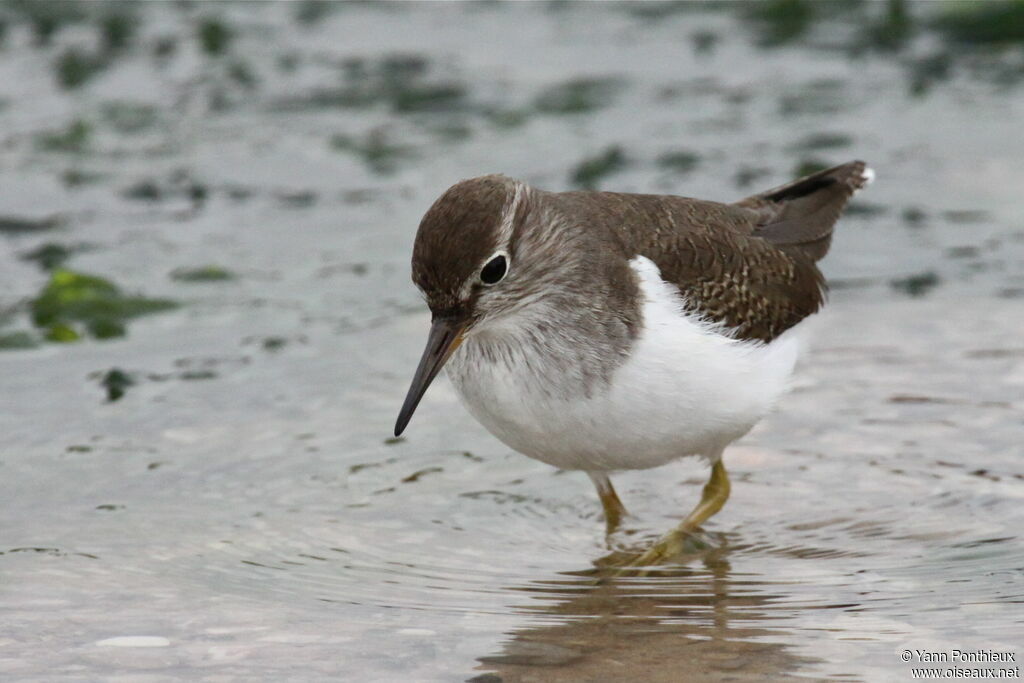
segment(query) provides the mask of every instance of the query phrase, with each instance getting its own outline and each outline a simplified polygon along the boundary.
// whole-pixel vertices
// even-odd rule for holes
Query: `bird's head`
[[[415,241],[412,262],[412,279],[424,296],[432,314],[432,323],[425,349],[395,426],[396,436],[403,431],[425,391],[452,354],[467,336],[500,330],[503,323],[513,320],[517,312],[536,304],[554,272],[564,269],[550,243],[557,232],[549,227],[535,209],[531,196],[536,192],[523,183],[500,175],[489,175],[463,181],[451,187],[432,205],[421,221]]]

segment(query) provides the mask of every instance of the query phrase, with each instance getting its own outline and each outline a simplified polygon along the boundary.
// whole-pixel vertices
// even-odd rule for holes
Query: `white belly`
[[[590,395],[555,396],[541,387],[535,376],[516,365],[484,362],[472,350],[472,337],[451,358],[449,374],[465,406],[491,433],[516,451],[560,468],[599,471],[656,467],[681,456],[702,455],[715,460],[726,445],[744,435],[766,414],[785,389],[800,347],[792,330],[768,345],[736,341],[685,310],[677,288],[662,281],[656,265],[642,256],[630,262],[640,278],[643,297],[643,329],[625,361],[613,373],[610,383]]]

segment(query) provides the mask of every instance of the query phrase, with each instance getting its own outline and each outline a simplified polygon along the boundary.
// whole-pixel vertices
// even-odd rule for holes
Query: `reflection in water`
[[[771,602],[782,597],[764,591],[764,584],[733,574],[728,558],[733,549],[724,535],[715,539],[714,548],[690,559],[689,566],[664,567],[650,576],[599,578],[606,570],[568,573],[556,580],[540,581],[510,588],[528,595],[533,602],[518,608],[534,617],[532,626],[514,630],[500,651],[479,657],[484,673],[469,680],[482,682],[537,680],[552,681],[606,680],[610,679],[656,681],[766,680],[801,668],[813,661],[790,652],[788,646],[771,638],[782,634],[753,624],[767,620]]]

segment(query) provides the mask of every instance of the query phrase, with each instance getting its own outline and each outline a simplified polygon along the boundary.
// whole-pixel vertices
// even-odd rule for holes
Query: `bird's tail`
[[[737,202],[739,206],[757,211],[762,217],[754,234],[787,251],[798,252],[816,261],[827,253],[834,225],[851,196],[873,180],[874,172],[862,161],[852,161],[808,176]]]

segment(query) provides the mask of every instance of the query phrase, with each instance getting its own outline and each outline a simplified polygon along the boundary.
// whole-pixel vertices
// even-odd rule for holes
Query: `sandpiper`
[[[723,506],[731,490],[721,453],[767,414],[786,387],[799,351],[799,323],[823,306],[826,284],[815,263],[828,252],[834,224],[853,193],[871,181],[874,172],[855,160],[731,204],[674,196],[599,192],[547,192],[498,174],[474,178],[454,184],[428,209],[417,231],[412,260],[412,277],[433,315],[427,344],[394,428],[401,435],[429,384],[444,366],[467,411],[508,447],[559,468],[586,471],[596,486],[611,533],[625,512],[608,476],[613,471],[656,467],[683,456],[704,456],[712,468],[700,502],[680,525],[640,557],[635,564],[653,564],[680,551],[686,538]]]

